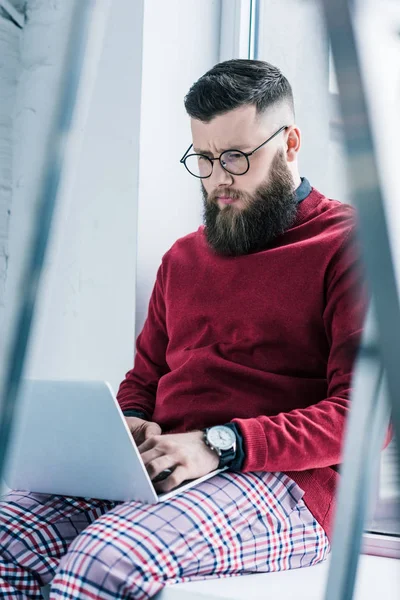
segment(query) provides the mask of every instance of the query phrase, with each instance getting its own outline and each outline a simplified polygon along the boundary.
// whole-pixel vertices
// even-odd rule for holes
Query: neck
[[[298,169],[297,170],[297,165],[291,168],[289,167],[293,179],[294,185],[294,189],[296,190],[299,186],[301,184],[301,180]]]

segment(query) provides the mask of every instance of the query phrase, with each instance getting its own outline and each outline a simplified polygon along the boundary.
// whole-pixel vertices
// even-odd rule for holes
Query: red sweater
[[[122,410],[143,410],[148,418],[160,424],[164,432],[183,432],[232,421],[237,424],[243,437],[245,456],[243,471],[284,471],[304,490],[304,502],[330,536],[338,473],[333,467],[340,464],[345,421],[348,413],[351,373],[365,313],[365,297],[355,235],[355,216],[352,207],[328,199],[314,189],[299,205],[296,223],[267,250],[239,257],[224,257],[215,254],[207,245],[203,228],[177,241],[163,258],[151,298],[147,320],[137,341],[135,364],[122,383],[117,396]]]

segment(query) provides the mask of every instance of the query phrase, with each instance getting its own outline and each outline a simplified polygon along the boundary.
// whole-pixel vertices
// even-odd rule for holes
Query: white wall
[[[193,82],[219,61],[220,19],[220,0],[168,0],[146,0],[144,19],[142,101],[140,159],[138,233],[137,298],[136,305],[137,333],[139,333],[147,313],[148,301],[162,255],[178,238],[196,229],[201,222],[202,203],[199,182],[188,174],[179,161],[191,142],[190,122],[184,110],[183,99]]]
[[[183,99],[191,84],[218,60],[220,36],[220,0],[181,1],[146,0],[144,19],[142,1],[118,0],[118,11],[114,1],[105,38],[104,49],[77,165],[74,184],[58,205],[34,323],[25,374],[32,377],[57,378],[107,378],[115,389],[133,362],[135,336],[141,329],[156,271],[162,255],[177,238],[197,228],[201,221],[201,195],[198,181],[190,177],[178,162],[191,140],[189,121],[185,113]],[[35,186],[54,103],[54,94],[60,74],[60,62],[71,5],[59,0],[28,0],[26,24],[22,34],[21,51],[23,69],[19,84],[15,124],[14,193],[10,231],[9,310],[13,308],[19,270],[22,265],[33,204],[31,193]],[[136,236],[139,231],[137,287],[137,329],[135,333]],[[140,157],[139,224],[137,228],[139,153]],[[161,150],[159,166],[155,166],[154,151]],[[144,78],[141,90],[142,65]]]
[[[85,130],[82,134],[82,148],[76,167],[75,182],[67,197],[61,200],[69,206],[57,207],[62,220],[57,220],[43,281],[26,374],[33,377],[108,379],[116,388],[131,363],[133,354],[137,191],[139,148],[141,58],[143,6],[141,1],[118,0],[118,10],[111,11],[96,83]],[[65,25],[71,6],[60,0],[47,1],[29,0],[27,23],[23,34],[22,53],[24,68],[20,83],[16,123],[17,139],[15,156],[14,225],[10,242],[15,260],[14,269],[18,268],[19,243],[26,227],[24,212],[33,202],[29,192],[34,186],[40,152],[49,121],[48,112],[54,102],[54,91],[60,68],[60,53]]]

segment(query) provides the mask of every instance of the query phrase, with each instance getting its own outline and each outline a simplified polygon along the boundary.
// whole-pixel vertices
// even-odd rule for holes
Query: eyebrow
[[[236,145],[232,145],[224,150],[223,150],[218,154],[231,150],[239,150],[243,152],[245,152],[246,151],[242,149],[244,148],[248,148],[249,146],[245,144],[238,144]],[[196,149],[198,148],[193,147],[193,151],[198,154],[202,154],[208,156],[213,157],[213,155],[210,151],[206,150]]]
[[[213,156],[213,155],[210,151],[198,149],[194,147],[191,149],[197,154],[201,154],[209,156]]]

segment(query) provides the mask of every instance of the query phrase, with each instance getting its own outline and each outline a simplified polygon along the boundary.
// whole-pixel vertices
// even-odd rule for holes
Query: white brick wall
[[[0,211],[0,223],[5,236],[6,270],[3,277],[1,293],[1,335],[0,344],[4,344],[9,332],[9,328],[14,322],[13,311],[17,304],[16,300],[21,291],[20,279],[32,228],[32,216],[35,209],[34,194],[44,152],[45,143],[54,106],[54,93],[59,75],[60,52],[64,41],[63,32],[68,29],[61,17],[67,14],[68,5],[59,0],[29,0],[28,4],[22,0],[11,0],[14,7],[27,16],[22,30],[10,21],[4,22],[13,33],[13,45],[7,44],[8,54],[4,55],[3,69],[8,73],[8,103],[1,102],[0,110],[4,110],[4,118],[8,125],[8,130],[13,132],[9,137],[9,158],[3,155],[2,160],[8,180],[8,207],[2,204]],[[10,56],[11,48],[16,57],[13,62]],[[13,74],[11,95],[11,70]]]
[[[2,333],[4,317],[5,285],[9,251],[8,245],[9,223],[12,199],[13,138],[13,111],[15,103],[18,76],[20,67],[19,56],[19,49],[20,29],[4,16],[0,16],[0,337]]]
[[[25,373],[31,377],[107,379],[116,387],[132,364],[134,335],[137,186],[139,144],[141,62],[142,0],[117,0],[117,10],[111,11],[86,125],[80,129],[81,151],[73,156],[74,177],[59,198],[34,321]],[[21,72],[16,105],[13,181],[14,185],[13,210],[9,231],[9,268],[6,292],[6,315],[13,307],[13,300],[21,293],[18,280],[26,249],[30,222],[34,208],[33,198],[55,102],[55,93],[61,72],[61,61],[68,21],[73,4],[72,0],[29,0],[21,44]],[[97,65],[94,59],[91,70],[95,73]],[[97,8],[104,0],[95,0]]]
[[[21,292],[20,279],[30,241],[36,203],[36,194],[45,152],[46,142],[55,108],[55,97],[61,73],[61,60],[65,45],[65,35],[69,30],[68,23],[71,12],[64,0],[29,0],[26,7],[26,23],[21,33],[20,54],[21,67],[14,109],[13,190],[12,211],[9,230],[9,260],[6,293],[6,310],[7,324],[11,322],[9,313],[16,304],[16,299]]]

